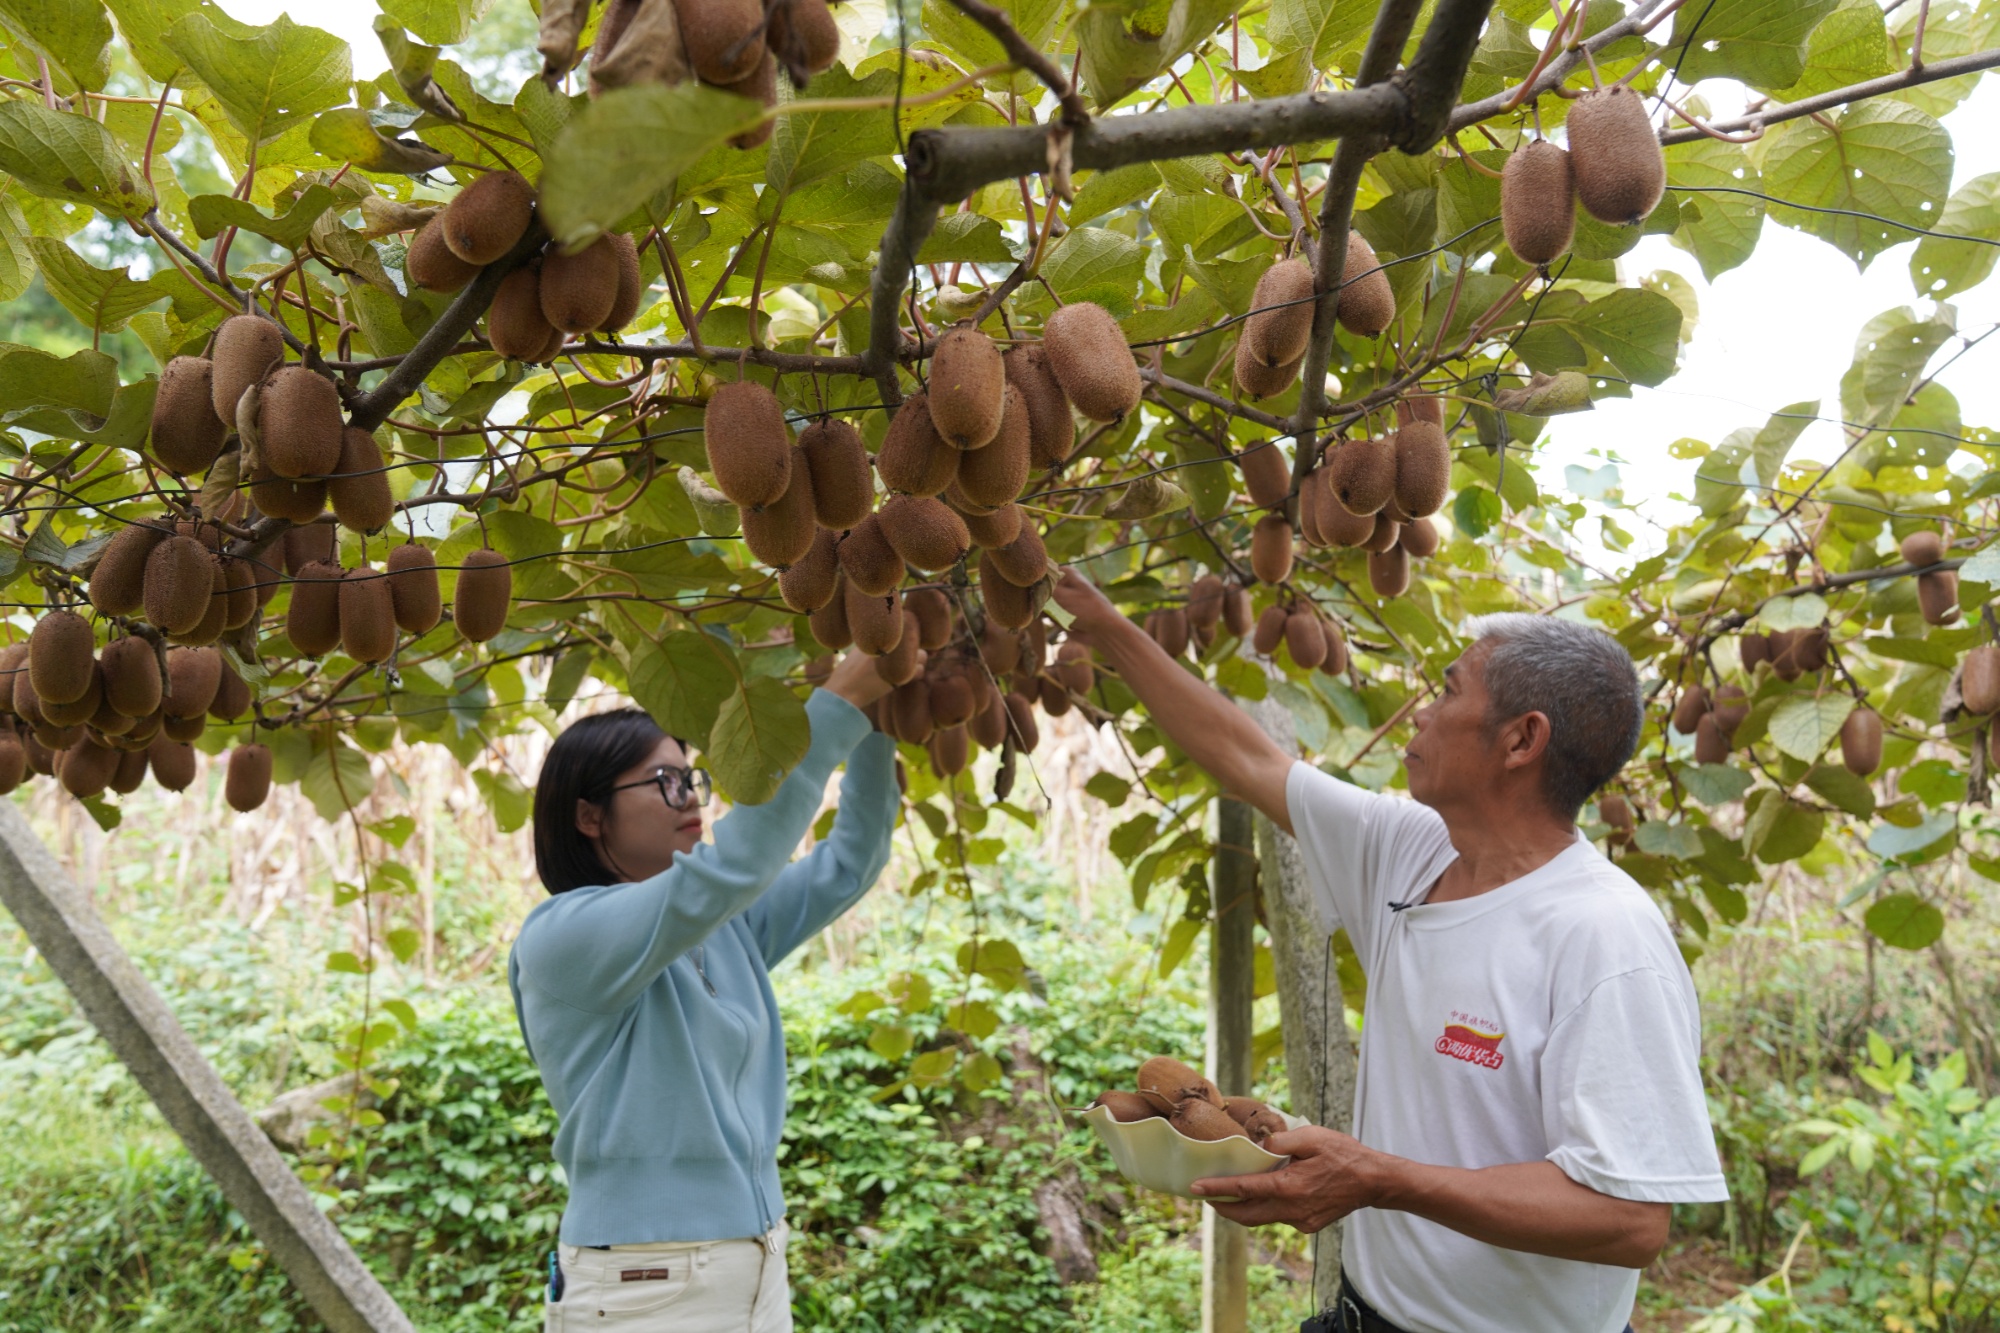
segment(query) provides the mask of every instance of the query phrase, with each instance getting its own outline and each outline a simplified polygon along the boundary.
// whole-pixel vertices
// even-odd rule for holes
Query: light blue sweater
[[[775,1159],[786,1110],[786,1062],[780,1015],[767,970],[859,900],[885,866],[898,802],[893,743],[839,696],[820,691],[808,701],[810,751],[767,804],[737,808],[715,825],[714,838],[645,882],[580,888],[551,897],[531,911],[511,952],[508,975],[522,1032],[560,1122],[554,1151],[568,1178],[571,1196],[559,1230],[563,1242],[579,1246],[732,1239],[762,1234],[785,1214]],[[845,758],[849,763],[831,835],[806,857],[787,865],[817,810],[829,775]]]

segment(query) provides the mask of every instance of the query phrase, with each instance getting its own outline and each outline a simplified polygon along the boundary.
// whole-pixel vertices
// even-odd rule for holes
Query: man
[[[1443,693],[1417,711],[1406,763],[1411,800],[1368,793],[1287,756],[1244,712],[1179,666],[1073,569],[1056,585],[1055,598],[1172,740],[1223,785],[1298,839],[1312,893],[1350,936],[1369,980],[1351,1137],[1316,1126],[1273,1137],[1266,1146],[1293,1159],[1272,1174],[1198,1181],[1196,1192],[1241,1199],[1216,1211],[1248,1225],[1282,1222],[1311,1233],[1349,1215],[1339,1319],[1319,1326],[1355,1333],[1616,1333],[1627,1324],[1641,1270],[1664,1246],[1673,1204],[1726,1199],[1699,1074],[1699,1015],[1691,979],[1657,907],[1578,834],[1577,811],[1632,756],[1643,722],[1638,677],[1626,652],[1601,631],[1552,617],[1497,615],[1472,622],[1473,645],[1446,671]]]

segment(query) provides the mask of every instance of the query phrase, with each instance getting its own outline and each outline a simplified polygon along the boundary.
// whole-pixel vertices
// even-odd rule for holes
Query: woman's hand
[[[856,651],[850,651],[841,658],[822,688],[832,692],[858,708],[865,708],[885,696],[893,687],[886,682],[875,668],[875,659]]]

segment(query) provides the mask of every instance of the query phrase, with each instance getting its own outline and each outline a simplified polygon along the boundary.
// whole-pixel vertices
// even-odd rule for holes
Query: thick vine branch
[[[1732,120],[1709,122],[1706,129],[1724,133],[1763,129],[1770,125],[1811,115],[1842,105],[1943,80],[2000,67],[2000,47],[1927,64],[1890,75],[1858,83],[1790,103],[1772,104]],[[1693,141],[1706,136],[1702,129],[1688,127],[1660,135],[1664,145]]]
[[[1031,73],[1054,93],[1060,101],[1063,123],[1075,128],[1090,122],[1089,114],[1072,81],[1050,57],[1035,49],[1014,26],[1006,12],[977,0],[951,0],[952,5],[984,28],[998,40],[1010,60]]]

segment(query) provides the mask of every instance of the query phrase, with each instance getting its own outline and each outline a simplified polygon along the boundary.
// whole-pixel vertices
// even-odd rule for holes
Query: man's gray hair
[[[1484,649],[1481,674],[1489,697],[1488,724],[1493,727],[1530,712],[1542,712],[1550,722],[1544,793],[1555,812],[1568,819],[1632,757],[1643,726],[1643,706],[1638,674],[1628,652],[1613,637],[1591,626],[1553,616],[1503,612],[1470,619],[1467,632]]]

